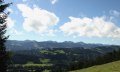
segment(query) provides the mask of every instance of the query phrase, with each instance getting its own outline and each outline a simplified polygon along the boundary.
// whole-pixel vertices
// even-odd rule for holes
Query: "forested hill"
[[[38,72],[42,72],[42,71],[48,69],[46,70],[50,70],[50,72],[64,72],[76,70],[85,68],[95,65],[104,64],[110,62],[117,61],[115,60],[120,60],[120,46],[103,46],[99,47],[96,47],[91,49],[77,48],[55,48],[49,49],[51,48],[47,49],[36,49],[28,50],[14,51],[12,54],[12,56],[9,63],[12,64],[14,63],[14,67],[13,65],[11,69],[11,66],[9,68],[10,71],[12,69],[14,72],[18,72],[20,70],[14,71],[13,69],[19,69],[26,70],[27,67],[27,70],[34,69],[34,70],[43,69],[43,70]]]

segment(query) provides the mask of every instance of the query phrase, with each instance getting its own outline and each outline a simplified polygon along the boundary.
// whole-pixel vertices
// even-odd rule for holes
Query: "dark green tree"
[[[9,36],[5,36],[7,25],[7,21],[6,20],[9,13],[6,13],[5,10],[10,4],[11,3],[6,3],[8,4],[4,3],[4,0],[0,0],[0,72],[6,72],[7,68],[7,54],[5,44],[6,40],[8,37]]]

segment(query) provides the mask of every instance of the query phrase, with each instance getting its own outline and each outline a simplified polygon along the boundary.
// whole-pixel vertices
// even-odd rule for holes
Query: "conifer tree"
[[[11,3],[6,3],[8,4],[4,3],[4,0],[0,0],[0,72],[6,72],[7,68],[7,54],[5,44],[6,40],[8,37],[9,36],[5,36],[7,25],[7,21],[6,20],[9,13],[6,13],[5,10],[10,4]]]

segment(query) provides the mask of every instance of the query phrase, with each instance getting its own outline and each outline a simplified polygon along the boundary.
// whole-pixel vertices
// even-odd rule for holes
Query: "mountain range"
[[[61,42],[51,41],[43,41],[41,42],[28,40],[22,41],[12,40],[8,40],[6,43],[6,49],[9,51],[18,51],[29,50],[27,51],[31,50],[46,49],[51,49],[60,48],[58,49],[63,48],[68,48],[66,49],[76,48],[81,48],[83,50],[84,48],[84,50],[88,49],[93,51],[98,52],[103,54],[107,52],[112,52],[114,50],[118,50],[120,47],[120,46],[116,45],[112,45],[100,44],[93,44],[81,42],[75,42],[77,43],[70,41]]]
[[[43,42],[33,41],[28,40],[22,41],[13,40],[9,40],[6,42],[6,46],[7,50],[17,51],[20,50],[25,50],[38,49],[53,48],[86,48],[86,49],[90,48],[94,48],[100,46],[107,46],[109,45],[99,44],[92,44],[81,42],[75,42],[77,43],[70,41],[59,42],[53,41],[41,41]]]

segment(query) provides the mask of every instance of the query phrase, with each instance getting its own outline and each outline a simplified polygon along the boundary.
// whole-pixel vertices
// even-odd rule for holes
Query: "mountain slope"
[[[71,71],[72,72],[120,72],[120,61],[116,61],[114,62],[113,62],[101,65],[95,66],[94,66],[87,68],[79,70]]]

